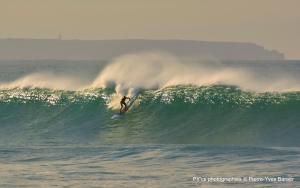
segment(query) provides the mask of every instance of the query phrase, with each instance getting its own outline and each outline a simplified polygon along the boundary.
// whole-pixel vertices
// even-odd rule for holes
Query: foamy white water
[[[184,85],[193,85],[197,86],[218,85],[216,84],[237,86],[242,89],[257,92],[280,92],[299,91],[300,85],[299,66],[295,65],[273,63],[271,62],[265,63],[239,64],[241,63],[230,64],[219,61],[215,59],[207,60],[200,60],[196,62],[192,62],[187,60],[181,60],[173,55],[158,53],[144,53],[140,54],[130,54],[122,56],[108,63],[104,68],[98,69],[99,75],[91,74],[86,70],[85,75],[68,74],[63,74],[65,72],[53,73],[53,70],[38,70],[22,76],[14,80],[6,81],[0,81],[0,88],[4,89],[19,88],[44,88],[60,90],[80,90],[92,88],[102,88],[114,86],[118,94],[124,94],[133,93],[140,89],[161,89],[169,86]],[[89,77],[88,81],[85,77]],[[89,76],[94,75],[94,77]]]

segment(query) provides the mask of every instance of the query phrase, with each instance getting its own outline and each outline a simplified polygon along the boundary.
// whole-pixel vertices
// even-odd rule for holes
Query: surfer
[[[127,111],[127,105],[125,101],[127,100],[125,99],[129,99],[130,101],[130,98],[125,96],[124,95],[120,102],[121,107],[120,112],[121,113]]]

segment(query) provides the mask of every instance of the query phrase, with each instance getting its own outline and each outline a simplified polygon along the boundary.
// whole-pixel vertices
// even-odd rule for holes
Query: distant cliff
[[[43,59],[82,60],[98,59],[107,60],[124,54],[148,51],[161,52],[159,51],[170,53],[180,57],[200,59],[204,57],[214,57],[223,60],[280,60],[284,59],[284,54],[274,50],[268,50],[262,47],[252,43],[220,42],[209,42],[185,40],[142,40],[138,39],[118,40],[70,40],[48,39],[0,39],[0,59],[16,60],[21,59]]]

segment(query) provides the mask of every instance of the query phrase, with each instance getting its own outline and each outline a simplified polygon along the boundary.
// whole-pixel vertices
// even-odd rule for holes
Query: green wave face
[[[300,92],[280,93],[254,93],[242,91],[235,87],[227,86],[208,86],[204,87],[184,86],[176,86],[157,91],[147,90],[141,92],[131,110],[119,119],[115,120],[110,118],[118,111],[109,109],[108,105],[115,94],[113,89],[99,89],[80,91],[56,91],[44,89],[22,89],[0,90],[0,144],[55,144],[62,143],[79,144],[84,143],[117,144],[128,143],[132,144],[147,143],[162,143],[220,145],[243,145],[300,146],[300,138],[298,134],[300,130]]]

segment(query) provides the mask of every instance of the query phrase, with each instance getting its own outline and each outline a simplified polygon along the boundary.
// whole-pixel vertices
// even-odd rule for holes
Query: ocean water
[[[54,60],[16,61],[0,61],[0,187],[300,187],[300,115],[300,62],[295,61],[277,62],[222,62],[214,60],[206,61],[187,62],[165,55],[142,54],[122,57],[112,61],[64,61]],[[119,119],[110,119],[114,114],[118,113],[119,102],[121,95],[138,96],[132,108]]]

